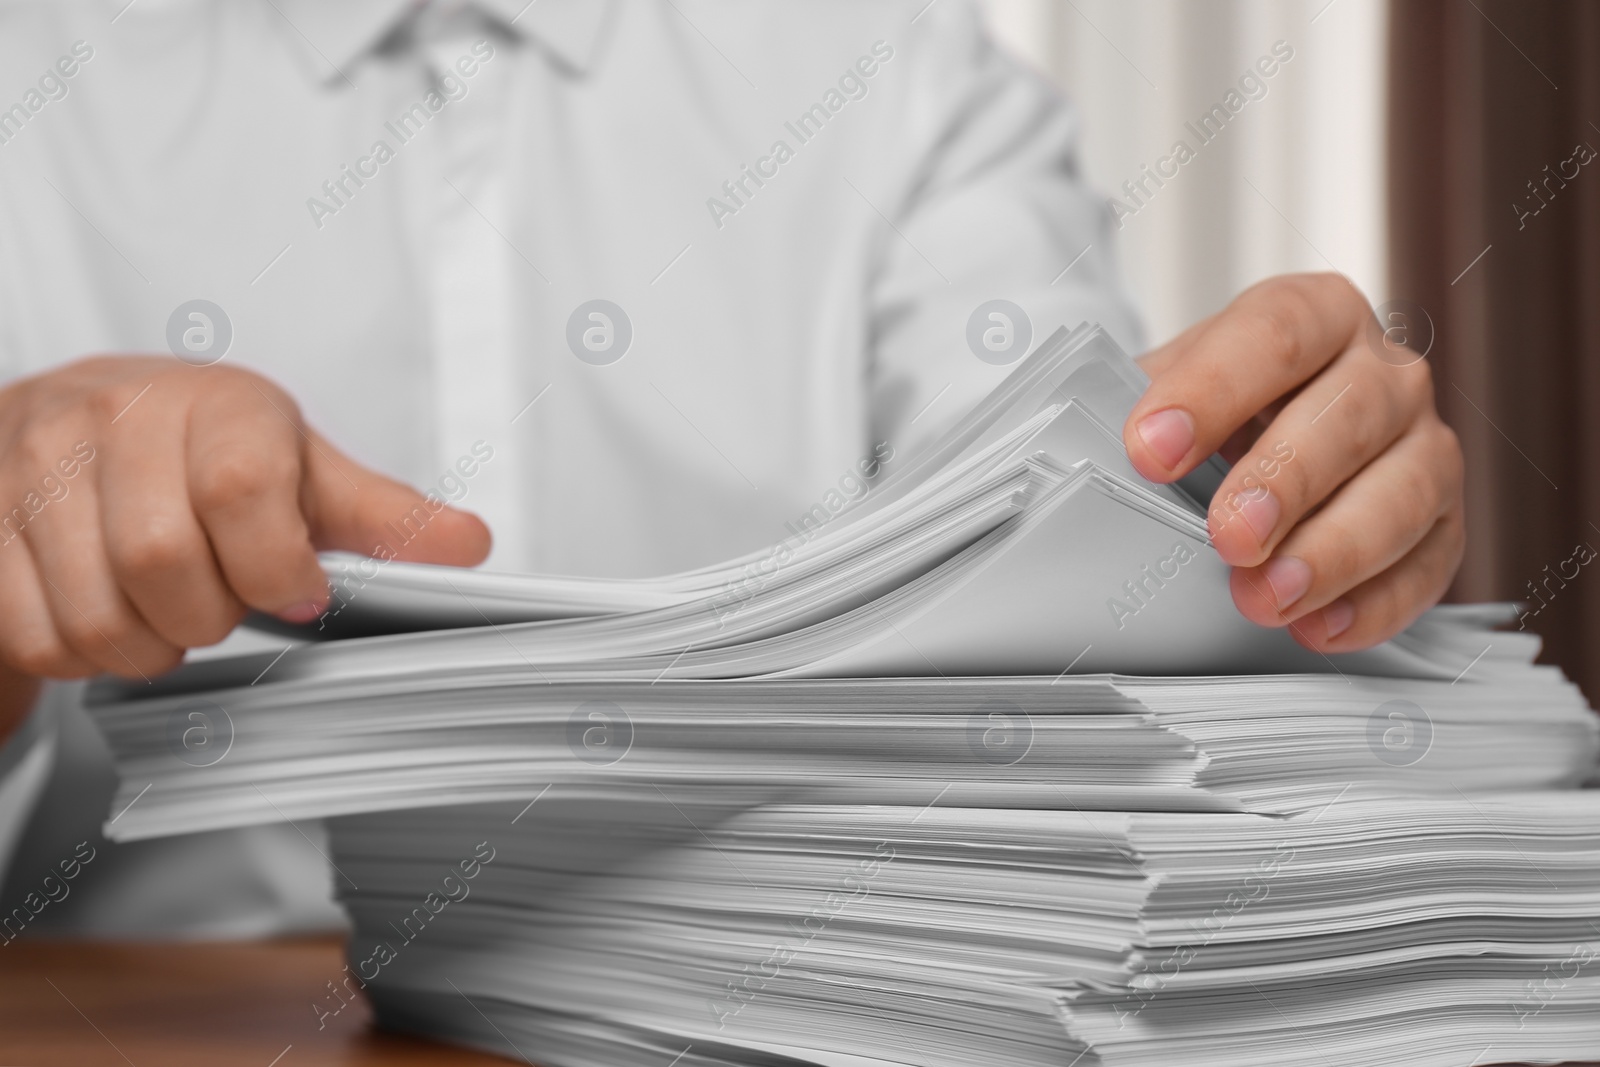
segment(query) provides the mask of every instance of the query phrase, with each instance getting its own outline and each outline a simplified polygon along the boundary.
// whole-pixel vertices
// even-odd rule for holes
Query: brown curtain
[[[1390,41],[1389,170],[1392,296],[1420,303],[1435,325],[1432,362],[1440,408],[1463,442],[1467,466],[1468,551],[1452,599],[1526,599],[1534,610],[1525,623],[1545,639],[1544,661],[1561,665],[1595,703],[1600,701],[1600,451],[1600,10],[1593,0],[1392,0]]]

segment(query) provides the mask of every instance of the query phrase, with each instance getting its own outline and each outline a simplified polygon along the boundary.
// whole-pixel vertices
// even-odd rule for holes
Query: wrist
[[[31,711],[37,699],[41,684],[39,679],[19,672],[4,663],[0,663],[0,747],[4,744],[21,725]]]

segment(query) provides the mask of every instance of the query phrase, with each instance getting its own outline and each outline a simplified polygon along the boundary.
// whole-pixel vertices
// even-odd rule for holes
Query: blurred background
[[[1144,311],[1152,343],[1160,343],[1257,280],[1283,271],[1336,270],[1348,276],[1383,313],[1396,308],[1432,363],[1440,411],[1461,437],[1467,460],[1468,550],[1450,599],[1526,601],[1523,624],[1546,639],[1544,660],[1561,665],[1594,702],[1600,698],[1600,572],[1589,565],[1600,548],[1600,409],[1600,166],[1591,166],[1600,143],[1600,6],[1589,0],[1063,0],[984,0],[995,36],[1070,94],[1083,121],[1083,159],[1089,179],[1116,203],[1124,276]],[[1162,164],[1180,139],[1195,149],[1192,159]],[[1230,108],[1226,123],[1200,124],[1219,103]],[[1144,167],[1177,173],[1155,184]],[[1240,82],[1247,72],[1268,70],[1272,76]]]

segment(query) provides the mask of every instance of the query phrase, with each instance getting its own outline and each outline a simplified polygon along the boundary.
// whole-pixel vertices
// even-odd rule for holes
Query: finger
[[[1237,568],[1231,578],[1235,602],[1242,614],[1261,625],[1283,625],[1320,608],[1399,563],[1445,517],[1460,510],[1460,452],[1453,433],[1434,418],[1418,426],[1342,488],[1322,510],[1294,529],[1271,559],[1258,568]]]
[[[1255,566],[1261,563],[1300,520],[1413,426],[1432,401],[1431,374],[1424,363],[1398,369],[1373,358],[1364,347],[1350,347],[1288,403],[1226,477],[1213,498],[1207,519],[1212,540],[1222,558],[1233,566]]]
[[[12,515],[8,513],[0,533],[0,600],[6,607],[0,614],[0,659],[23,673],[34,677],[64,679],[83,677],[97,672],[95,665],[72,651],[57,631],[26,541]]]
[[[1156,378],[1178,362],[1192,348],[1195,341],[1205,332],[1222,312],[1218,312],[1194,323],[1169,342],[1137,358],[1137,362],[1150,378]],[[1217,452],[1231,465],[1246,453],[1282,405],[1281,401],[1270,404],[1238,428],[1218,447]]]
[[[1324,653],[1346,652],[1362,649],[1389,639],[1408,626],[1446,592],[1461,558],[1465,540],[1463,518],[1457,510],[1441,519],[1405,558],[1379,575],[1356,587],[1332,603],[1295,621],[1290,627],[1291,634],[1302,646]]]
[[[170,389],[147,396],[106,431],[95,464],[106,543],[114,576],[135,608],[158,634],[179,648],[208,646],[222,640],[242,618],[246,610],[227,585],[189,499],[185,439],[187,400],[178,391]]]
[[[94,482],[84,478],[46,483],[41,475],[40,487],[51,489],[48,500],[23,530],[55,628],[70,650],[99,669],[130,678],[148,679],[178,665],[182,651],[153,631],[122,592],[112,570],[102,532],[101,515]],[[71,444],[50,450],[26,449],[21,469],[51,469],[53,462],[42,457],[70,454]]]
[[[327,581],[317,561],[302,508],[304,434],[297,410],[287,396],[270,384],[242,376],[217,390],[190,411],[186,461],[188,496],[229,588],[245,605],[292,622],[309,622],[323,612],[329,600]]]
[[[472,513],[446,505],[438,496],[420,494],[413,488],[364,467],[345,456],[312,430],[308,459],[309,511],[313,517],[313,540],[319,549],[337,549],[410,561],[472,567],[487,557],[491,544],[490,532],[482,520]]]
[[[1123,432],[1125,446],[1136,469],[1149,480],[1167,482],[1188,473],[1262,409],[1312,377],[1365,327],[1366,302],[1342,275],[1291,275],[1270,279],[1246,291],[1212,321],[1154,381],[1131,413]]]

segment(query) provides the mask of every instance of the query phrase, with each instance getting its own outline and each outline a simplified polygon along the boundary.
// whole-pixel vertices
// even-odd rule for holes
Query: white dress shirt
[[[308,420],[360,461],[478,511],[496,535],[488,568],[634,577],[704,565],[773,543],[880,443],[907,457],[994,386],[1010,368],[969,345],[969,321],[985,302],[1004,299],[1023,309],[1036,342],[1059,326],[1096,320],[1137,351],[1136,321],[1112,278],[1109,215],[1077,177],[1073,115],[1044,81],[994,50],[966,1],[481,0],[469,4],[394,0],[11,0],[0,12],[0,154],[0,381],[39,372],[92,352],[166,352],[173,313],[194,299],[220,307],[232,339],[222,359],[266,373],[297,397]],[[293,893],[267,893],[251,916],[207,923],[203,874],[190,911],[105,907],[96,930],[266,932],[311,923]],[[56,835],[36,826],[24,851],[46,857]],[[114,902],[116,860],[93,872]],[[322,861],[285,829],[312,868]]]

